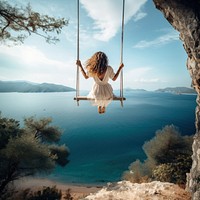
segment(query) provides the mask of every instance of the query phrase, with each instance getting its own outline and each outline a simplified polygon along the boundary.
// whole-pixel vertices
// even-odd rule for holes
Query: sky
[[[191,87],[191,79],[188,71],[186,65],[187,56],[183,47],[183,43],[179,39],[179,34],[168,22],[160,11],[155,8],[152,0],[125,0],[125,17],[123,58],[124,68],[123,70],[124,88],[141,89],[152,91],[160,88],[171,87]],[[43,38],[33,34],[26,39],[23,44],[9,47],[6,45],[1,44],[0,53],[0,80],[5,81],[19,81],[23,80],[38,83],[49,83],[60,84],[74,88],[76,87],[76,70],[77,48],[77,0],[8,0],[12,5],[25,6],[30,2],[33,10],[51,16],[58,18],[66,18],[70,23],[62,29],[62,33],[58,35],[60,41],[55,44],[47,44]],[[80,59],[83,64],[97,51],[104,51],[107,55],[109,60],[109,64],[116,72],[120,63],[122,0],[80,0]],[[80,75],[80,90],[88,90],[92,87],[93,81],[91,78],[86,80]],[[120,85],[119,79],[113,83],[112,79],[110,82],[114,89],[119,89]]]

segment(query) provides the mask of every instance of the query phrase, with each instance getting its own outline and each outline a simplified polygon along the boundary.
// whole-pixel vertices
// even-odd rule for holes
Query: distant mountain
[[[142,89],[136,89],[128,88],[124,88],[124,91],[128,92],[132,91],[137,92],[146,92],[148,90]]]
[[[22,92],[26,93],[37,92],[66,92],[75,91],[75,89],[61,85],[47,83],[37,84],[39,83],[34,83],[23,81],[0,81],[0,92]]]
[[[185,87],[166,87],[168,88],[160,89],[159,89],[154,92],[165,92],[179,94],[196,94],[196,91],[194,89]]]

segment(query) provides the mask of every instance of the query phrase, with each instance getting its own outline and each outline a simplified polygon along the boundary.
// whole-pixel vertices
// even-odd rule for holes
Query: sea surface
[[[142,148],[143,143],[154,137],[157,130],[161,129],[166,125],[174,125],[178,127],[182,135],[191,135],[195,133],[195,127],[194,123],[195,119],[196,95],[180,95],[167,93],[147,92],[125,92],[126,100],[122,108],[119,101],[114,101],[108,106],[105,114],[101,115],[97,113],[97,108],[91,105],[90,101],[80,101],[79,107],[73,99],[75,92],[61,93],[0,93],[0,109],[2,116],[13,118],[20,121],[22,126],[24,117],[36,116],[36,118],[49,117],[53,117],[53,125],[59,126],[64,131],[61,139],[60,144],[66,144],[70,150],[69,163],[64,167],[57,167],[52,174],[47,176],[47,178],[66,183],[93,185],[99,185],[120,180],[123,172],[128,169],[128,166],[137,159],[143,160],[146,158]]]

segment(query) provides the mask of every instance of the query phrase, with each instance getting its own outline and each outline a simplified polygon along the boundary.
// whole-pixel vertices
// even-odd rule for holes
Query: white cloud
[[[0,49],[0,53],[2,57],[5,57],[13,62],[6,65],[1,71],[1,78],[5,80],[26,80],[39,83],[46,82],[52,83],[63,84],[69,86],[74,87],[75,83],[75,70],[76,72],[75,58],[69,58],[64,61],[60,61],[52,58],[34,46],[23,45],[21,46],[16,46],[11,48],[5,47]],[[17,64],[15,64],[16,62],[17,60]]]
[[[151,78],[149,79],[142,78],[138,79],[135,79],[134,82],[145,83],[156,83],[160,82],[160,79],[158,78]]]
[[[127,71],[126,70],[124,75],[126,78],[125,82],[126,81],[127,83],[125,84],[129,85],[133,85],[134,82],[138,82],[138,80],[140,80],[144,79],[144,76],[145,78],[147,74],[149,74],[152,69],[153,68],[147,67],[138,67],[140,68],[135,68]]]
[[[25,66],[29,67],[28,66],[30,67],[34,65],[37,69],[37,65],[40,69],[41,70],[45,68],[41,67],[42,65],[45,66],[47,65],[52,67],[54,66],[62,68],[66,65],[60,61],[55,60],[48,57],[40,50],[36,47],[34,46],[22,45],[20,46],[15,46],[11,48],[4,46],[4,48],[1,48],[0,53],[2,54],[6,54],[6,56],[9,56],[14,58],[15,59],[19,60],[23,63],[28,64]]]
[[[159,78],[155,76],[154,69],[155,68],[149,67],[140,67],[127,71],[126,72],[124,75],[126,78],[124,81],[124,85],[133,88],[141,88],[149,90],[150,89],[151,91],[151,88],[156,88],[159,86],[157,85],[165,82]]]
[[[134,19],[133,19],[135,22],[140,20],[145,17],[146,17],[147,13],[142,12],[138,12],[134,17]]]
[[[90,0],[81,0],[81,3],[88,13],[89,17],[91,17],[94,21],[94,27],[93,27],[96,32],[94,35],[95,39],[97,39],[103,41],[107,41],[116,35],[117,31],[120,29],[121,25],[122,5],[122,1],[120,0],[94,0],[96,1]],[[140,10],[142,5],[143,5],[148,1],[146,0],[126,0],[125,9],[125,23],[127,23],[133,16],[137,14],[137,21],[146,15],[144,13],[140,14]]]
[[[140,79],[141,77],[142,76],[143,76],[151,71],[153,69],[150,67],[141,67],[137,68],[130,70],[126,72],[126,77],[128,77],[128,78],[133,80],[134,79]]]
[[[93,32],[92,32],[90,27],[88,26],[86,26],[80,25],[79,30],[79,44],[81,48],[89,48],[97,46],[97,40],[93,38]],[[68,29],[65,29],[63,32],[63,33],[65,37],[66,41],[68,41],[68,44],[66,45],[69,45],[69,43],[76,48],[77,42],[77,24],[74,22],[72,20],[68,27]],[[91,42],[88,42],[89,41]]]
[[[149,41],[147,41],[143,40],[139,42],[135,45],[132,47],[136,48],[140,48],[139,49],[151,47],[156,47],[167,44],[174,41],[179,40],[179,35],[177,31],[171,30],[173,31],[168,32],[168,33],[161,36],[153,40]]]

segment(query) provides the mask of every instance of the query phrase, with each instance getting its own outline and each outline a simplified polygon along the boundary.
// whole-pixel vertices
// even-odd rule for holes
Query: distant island
[[[129,92],[131,91],[136,92],[147,92],[147,90],[143,89],[135,89],[129,88],[125,88],[124,91]]]
[[[195,90],[193,88],[183,87],[166,87],[168,88],[159,89],[152,91],[155,92],[165,93],[180,94],[197,94]],[[128,88],[124,88],[124,91],[127,92],[148,92],[148,90],[142,89],[136,89]]]
[[[167,88],[155,90],[155,92],[164,92],[168,93],[181,94],[196,94],[196,92],[193,88],[181,87],[167,87]]]
[[[61,85],[47,83],[43,83],[39,84],[40,83],[34,83],[23,81],[0,81],[0,92],[22,92],[26,93],[43,92],[65,92],[76,91],[73,88]]]
[[[73,88],[62,85],[55,84],[49,83],[36,83],[25,81],[0,81],[0,93],[7,92],[16,92],[29,93],[56,92],[66,92],[77,91]],[[183,87],[169,87],[162,89],[158,89],[153,92],[158,92],[178,94],[196,94],[196,92],[193,88]],[[144,89],[140,89],[124,88],[124,91],[127,92],[148,92],[148,91]]]

